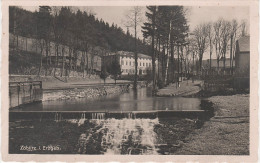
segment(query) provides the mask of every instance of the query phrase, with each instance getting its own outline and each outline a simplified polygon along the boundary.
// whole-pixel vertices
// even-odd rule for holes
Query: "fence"
[[[223,91],[230,88],[233,88],[233,84],[234,80],[233,81],[233,76],[229,75],[209,75],[201,77],[204,79],[204,90],[209,91]]]
[[[38,101],[42,101],[43,92],[42,91],[42,81],[28,81],[26,82],[9,82],[9,101],[10,99],[9,108],[11,108],[16,107],[21,105]]]

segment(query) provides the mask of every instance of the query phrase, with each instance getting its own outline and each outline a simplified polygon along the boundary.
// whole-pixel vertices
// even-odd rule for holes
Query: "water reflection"
[[[28,110],[37,111],[35,110],[42,111],[137,111],[160,110],[195,110],[200,109],[201,100],[197,98],[170,97],[153,97],[152,92],[150,88],[142,88],[135,91],[131,90],[127,93],[119,95],[107,95],[109,96],[93,99],[85,99],[83,98],[66,100],[50,101],[45,101],[41,103],[27,105],[17,110],[22,110],[20,111]]]

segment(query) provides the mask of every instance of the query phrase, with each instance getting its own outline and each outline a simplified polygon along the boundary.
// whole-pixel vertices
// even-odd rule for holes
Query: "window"
[[[141,67],[141,63],[140,61],[140,65]]]
[[[131,65],[131,60],[129,63],[130,67]]]
[[[151,67],[151,63],[149,63],[149,67]]]
[[[126,74],[128,72],[127,68],[126,70]]]
[[[127,60],[126,62],[126,66],[128,64]]]
[[[143,66],[145,66],[145,63],[143,63]]]
[[[121,61],[121,65],[124,65],[124,61]]]
[[[148,63],[146,63],[146,67],[148,67]]]

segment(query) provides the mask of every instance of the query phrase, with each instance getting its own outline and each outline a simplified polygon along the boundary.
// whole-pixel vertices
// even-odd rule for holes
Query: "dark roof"
[[[242,37],[238,40],[237,41],[239,47],[239,51],[242,52],[250,52],[250,36],[244,36]]]
[[[130,57],[134,57],[134,52],[121,51],[117,51],[119,52],[115,53],[121,56]],[[151,59],[151,56],[146,55],[144,54],[138,53],[138,57],[140,58]]]

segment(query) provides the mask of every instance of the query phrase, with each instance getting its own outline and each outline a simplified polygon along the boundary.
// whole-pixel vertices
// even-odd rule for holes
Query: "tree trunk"
[[[17,35],[17,39],[16,42],[17,40],[17,45],[16,46],[18,51],[19,47],[19,37],[17,33],[16,37]]]
[[[85,52],[82,52],[83,62],[83,77],[85,77],[85,73],[86,65],[86,57]]]
[[[231,73],[230,71],[231,75],[233,75],[233,67],[232,60],[233,60],[232,56],[232,52],[233,48],[232,50],[233,46],[233,42],[232,44],[233,39],[233,35],[231,33],[230,44],[230,69]]]
[[[52,58],[51,53],[51,49],[50,42],[48,43],[49,45],[48,52],[49,50],[48,54],[49,52],[49,63],[52,68],[52,64],[51,61],[52,63],[51,56]]]
[[[218,75],[219,73],[219,58],[217,58],[217,65]]]
[[[135,13],[135,18],[134,16],[135,21],[134,19],[135,27],[135,72],[134,81],[134,85],[133,89],[136,90],[137,88],[137,63],[138,65],[137,60],[137,40],[136,42],[137,34],[136,30],[137,24],[137,13]]]
[[[41,72],[42,66],[42,61],[43,53],[43,49],[42,44],[40,39],[41,49],[41,53],[40,51],[41,56],[40,57],[40,67],[39,68],[38,75],[39,77]]]
[[[179,86],[179,67],[180,63],[179,65],[180,59],[179,61],[180,56],[179,51],[179,45],[177,46],[178,60],[178,67],[177,65],[178,69],[177,67],[178,72],[177,79],[177,83]]]
[[[56,42],[55,45],[55,63],[54,76],[56,76],[56,70],[58,66],[58,46],[59,46]]]
[[[195,66],[194,59],[195,52],[193,50],[193,61],[192,74],[192,83],[194,83],[194,74],[195,76],[194,71]]]
[[[62,65],[61,78],[63,76],[64,68],[65,65],[64,60],[64,46],[62,44]]]
[[[155,73],[156,69],[155,64],[155,60],[154,45],[154,35],[152,35],[152,73],[153,77],[152,75],[153,79],[153,91],[156,91],[156,84],[155,86],[156,82],[156,74]]]
[[[212,74],[212,44],[210,39],[210,74]]]
[[[49,75],[48,74],[48,69],[49,65],[48,60],[48,42],[49,41],[45,40],[45,45],[46,45],[45,49],[46,55],[46,63],[45,72],[45,76]]]
[[[181,46],[181,81],[183,81],[183,46]]]
[[[158,59],[158,82],[160,79],[160,64],[159,66],[160,60],[160,55],[161,57],[160,53],[161,55],[160,50],[160,46],[161,46],[160,42],[161,40],[159,36],[159,46]]]
[[[27,46],[27,37],[25,37],[26,43],[26,51],[28,51]]]
[[[69,75],[67,76],[69,76],[71,71],[72,65],[72,48],[69,48]]]
[[[166,59],[166,63],[165,67],[166,65],[165,70],[165,76],[164,83],[167,83],[168,79],[168,71],[169,57],[168,58],[169,52],[169,39],[167,40],[166,53],[166,57],[165,55]]]
[[[171,54],[171,82],[175,81],[174,80],[174,48],[173,41],[171,38],[170,45],[171,50],[170,48]]]
[[[166,72],[165,69],[166,71],[165,57],[166,54],[164,53],[166,53],[165,46],[164,44],[163,46],[162,59],[162,81],[164,86],[165,82],[164,84],[165,80],[165,76]]]

